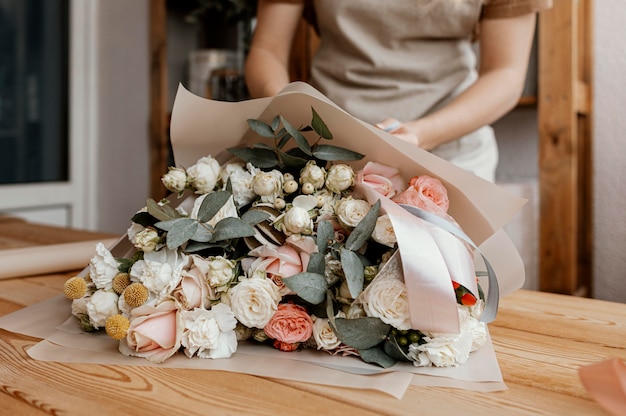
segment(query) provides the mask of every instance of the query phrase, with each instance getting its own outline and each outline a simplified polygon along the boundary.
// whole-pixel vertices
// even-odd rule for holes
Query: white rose
[[[198,160],[196,164],[187,169],[187,174],[189,177],[189,181],[191,186],[196,189],[196,193],[203,194],[211,192],[215,187],[219,178],[220,170],[220,165],[214,158],[207,156]]]
[[[472,345],[472,338],[471,334],[462,334],[455,336],[449,335],[435,338],[427,337],[423,337],[427,342],[421,345],[414,343],[409,346],[408,356],[413,359],[415,366],[428,366],[433,365],[437,367],[450,367],[465,363],[469,357]]]
[[[76,316],[87,315],[87,308],[86,303],[88,299],[87,297],[83,297],[76,299],[72,300],[71,308],[71,312],[73,316]]]
[[[379,243],[389,247],[394,247],[397,241],[393,227],[389,216],[386,214],[377,218],[376,224],[371,236],[373,240]]]
[[[207,281],[210,286],[218,291],[224,291],[228,289],[228,284],[235,276],[235,272],[236,262],[225,258],[221,256],[214,257],[210,257],[208,265],[209,269],[207,275]]]
[[[312,234],[313,230],[313,221],[307,210],[299,207],[293,207],[284,214],[283,221],[284,231],[286,235],[297,234]]]
[[[180,253],[176,250],[165,248],[158,251],[145,253],[143,259],[134,263],[130,270],[130,277],[132,281],[139,281],[153,294],[157,297],[157,300],[162,300],[169,296],[172,291],[177,287],[181,279],[183,269],[187,264],[189,259],[187,255]]]
[[[284,181],[282,173],[276,170],[269,171],[271,172],[258,171],[254,176],[252,183],[252,188],[256,195],[260,196],[262,202],[269,202],[273,203],[276,198],[282,198],[283,194],[282,190]]]
[[[264,278],[248,278],[243,280],[228,291],[231,307],[238,321],[250,328],[257,328],[262,329],[272,317],[277,309],[281,298],[278,289],[270,279]]]
[[[97,290],[86,302],[86,309],[93,327],[97,329],[105,326],[106,321],[108,317],[117,314],[119,311],[117,306],[118,300],[118,295],[111,290]]]
[[[354,199],[351,197],[346,197],[337,202],[335,209],[338,221],[345,227],[353,228],[357,226],[362,219],[367,215],[371,207],[367,201],[359,199]]]
[[[400,330],[406,330],[411,329],[408,296],[406,288],[403,282],[397,279],[374,279],[362,294],[362,300],[363,308],[367,316],[380,318],[384,322]]]
[[[350,166],[343,164],[338,164],[332,166],[329,170],[325,183],[327,188],[333,192],[337,193],[341,193],[349,188],[354,184],[354,180],[355,174],[353,170]]]
[[[309,183],[313,185],[314,189],[321,189],[324,185],[326,174],[325,169],[317,165],[316,162],[311,160],[305,166],[300,173],[300,184]]]
[[[320,318],[313,316],[313,328],[312,326],[314,340],[315,340],[318,350],[322,349],[325,350],[332,350],[338,347],[341,343],[331,328],[329,324],[329,319],[325,318]]]
[[[458,305],[461,333],[471,335],[472,340],[471,353],[481,348],[487,341],[487,328],[486,323],[480,321],[476,316],[472,315],[471,307],[467,307],[460,305]]]
[[[228,358],[237,350],[237,337],[235,331],[234,332],[237,322],[233,313],[229,306],[224,304],[217,304],[210,310],[197,308],[192,311],[182,311],[181,313],[184,325],[183,335],[181,340],[187,356],[191,357],[195,354],[201,358],[210,358],[215,359]]]
[[[220,175],[223,183],[223,189],[226,189],[227,183],[230,179],[231,188],[235,203],[239,207],[245,206],[254,200],[256,196],[252,188],[253,175],[243,167],[243,165],[239,163],[229,163],[223,167]]]
[[[145,228],[144,230],[140,231],[136,234],[132,240],[133,243],[136,248],[145,252],[151,252],[156,249],[160,239],[158,233],[155,229],[151,228]]]
[[[337,195],[324,188],[316,192],[314,195],[317,199],[317,203],[318,211],[320,216],[329,215],[334,215],[334,207],[337,200]]]
[[[187,174],[183,168],[170,167],[165,175],[162,176],[161,180],[165,187],[169,190],[173,192],[181,192],[185,189],[187,182]]]
[[[230,217],[238,218],[237,208],[235,207],[232,195],[227,201],[209,221],[207,221],[207,224],[214,226],[220,221],[225,218]],[[189,218],[198,219],[199,211],[201,205],[204,200],[208,194],[198,196],[194,202],[192,210]]]
[[[108,290],[112,289],[112,281],[118,272],[118,262],[109,251],[101,242],[96,245],[96,254],[91,259],[89,265],[89,276],[94,283],[96,288]]]

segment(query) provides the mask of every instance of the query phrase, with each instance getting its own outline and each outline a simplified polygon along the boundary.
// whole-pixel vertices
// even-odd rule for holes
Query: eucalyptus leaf
[[[395,359],[399,361],[408,361],[408,362],[412,361],[406,354],[403,349],[399,346],[395,337],[391,334],[385,341],[383,345],[384,350],[386,354]]]
[[[359,350],[360,357],[364,362],[378,365],[383,368],[389,368],[396,364],[397,360],[386,354],[384,350],[379,347],[381,346],[377,346],[371,348]]]
[[[347,249],[355,251],[362,247],[370,237],[375,227],[380,209],[380,200],[378,200],[371,208],[366,215],[353,230],[346,240],[345,245]]]
[[[310,256],[307,268],[307,272],[323,275],[325,270],[325,259],[323,254],[319,252],[312,252]]]
[[[384,341],[391,328],[391,326],[382,322],[379,318],[369,317],[363,317],[354,319],[335,318],[334,323],[337,337],[344,343],[349,346],[361,350],[371,348],[379,344]]]
[[[278,128],[280,124],[280,118],[279,116],[275,116],[272,121],[271,123],[271,127],[273,131],[276,131]]]
[[[150,198],[147,201],[147,207],[148,213],[158,220],[165,221],[177,218],[177,216],[172,215],[170,210],[169,210],[164,206],[160,206],[157,202]],[[170,208],[172,207],[167,207]]]
[[[340,147],[332,145],[324,144],[318,144],[313,147],[311,151],[313,156],[319,159],[327,161],[356,161],[362,159],[364,155],[354,151]]]
[[[180,218],[178,219],[174,219],[162,221],[160,221],[154,224],[155,227],[162,230],[166,231],[170,231],[177,223],[183,220],[184,219]]]
[[[329,243],[333,240],[334,236],[334,230],[333,226],[331,222],[327,220],[323,220],[318,223],[317,234],[317,248],[320,253],[324,253],[327,251]]]
[[[278,166],[278,159],[274,151],[265,149],[243,148],[229,148],[228,151],[245,162],[250,163],[259,168],[272,168]]]
[[[145,211],[140,211],[142,212],[138,212],[132,217],[131,221],[134,223],[147,227],[153,226],[157,220],[152,215]]]
[[[279,152],[279,156],[282,161],[286,167],[297,168],[299,168],[305,166],[307,162],[307,159],[305,159],[295,156],[293,156],[287,153],[280,151]]]
[[[289,141],[292,137],[287,131],[285,128],[281,128],[281,130],[276,134],[276,138],[280,138],[279,139],[277,146],[278,149],[282,149]]]
[[[272,138],[274,137],[274,131],[270,125],[257,119],[248,119],[247,122],[249,126],[254,132],[263,137]]]
[[[201,242],[190,240],[185,247],[185,253],[196,253],[205,250],[209,249],[218,248],[224,250],[227,245],[221,243]]]
[[[173,220],[173,224],[167,234],[166,244],[169,249],[175,249],[189,241],[194,235],[199,225],[197,221],[189,218],[182,218]]]
[[[296,142],[297,146],[305,153],[310,156],[311,154],[311,149],[309,144],[306,138],[283,117],[280,115],[282,124],[289,134],[293,137]]]
[[[340,259],[350,294],[354,300],[359,295],[363,289],[364,279],[364,274],[363,265],[358,256],[353,251],[343,248],[340,250]]]
[[[217,223],[214,228],[212,242],[222,241],[235,238],[250,237],[255,235],[255,228],[238,218],[231,217],[227,217]]]
[[[311,108],[312,112],[312,119],[311,126],[319,136],[325,139],[331,140],[333,138],[332,134],[322,119],[312,106]]]
[[[199,224],[194,234],[191,238],[191,240],[199,242],[208,242],[212,241],[213,237],[213,233],[208,229],[207,229],[205,225],[201,225]]]
[[[266,220],[271,216],[266,212],[254,209],[244,212],[241,217],[241,220],[250,225],[253,226]]]
[[[322,274],[303,272],[289,277],[284,277],[282,280],[286,287],[287,287],[298,295],[302,299],[314,305],[322,303],[326,297],[327,284],[325,279]]]
[[[207,222],[211,220],[225,204],[231,196],[230,192],[224,191],[217,191],[206,194],[199,208],[198,213],[198,221],[203,222]]]
[[[274,149],[273,147],[265,143],[255,143],[251,145],[254,148],[265,149],[273,151]]]

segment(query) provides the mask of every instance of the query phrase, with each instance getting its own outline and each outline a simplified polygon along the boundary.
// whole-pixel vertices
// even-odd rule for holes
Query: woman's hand
[[[418,147],[422,147],[419,138],[416,127],[416,122],[410,123],[403,123],[396,119],[391,118],[387,118],[374,126],[392,134],[400,139]]]

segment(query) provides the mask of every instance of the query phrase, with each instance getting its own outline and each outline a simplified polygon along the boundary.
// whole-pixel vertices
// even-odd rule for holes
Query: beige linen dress
[[[388,116],[403,121],[414,120],[440,108],[476,81],[478,75],[476,67],[477,60],[472,37],[483,12],[484,0],[313,0],[320,37],[320,46],[312,62],[310,83],[351,115],[374,125]],[[490,181],[494,181],[498,152],[493,130],[490,126],[485,126],[465,136],[437,147],[431,152]],[[502,14],[528,12],[527,7],[516,8],[519,4],[527,5],[533,1],[497,1],[506,4]]]

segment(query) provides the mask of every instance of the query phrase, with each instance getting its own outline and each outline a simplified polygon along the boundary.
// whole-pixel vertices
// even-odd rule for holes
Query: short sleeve
[[[529,13],[534,13],[552,7],[552,0],[486,0],[482,12],[482,19],[489,19],[514,17]]]

